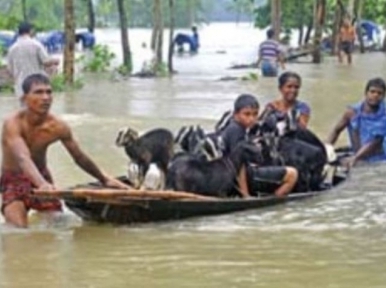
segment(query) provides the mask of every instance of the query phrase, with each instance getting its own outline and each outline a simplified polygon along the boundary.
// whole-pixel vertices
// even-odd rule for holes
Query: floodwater
[[[69,211],[54,222],[38,219],[36,215],[31,215],[31,228],[25,231],[15,230],[0,224],[0,288],[36,287],[185,287],[243,287],[296,288],[300,287],[341,288],[383,288],[386,284],[386,224],[385,165],[355,168],[350,181],[335,191],[307,201],[233,215],[203,218],[153,225],[122,227],[84,223]],[[101,166],[113,175],[124,174],[127,163],[124,152],[113,145],[118,128],[128,125],[142,131],[156,127],[167,127],[174,130],[184,124],[200,123],[209,130],[224,111],[230,108],[236,96],[244,92],[256,94],[263,105],[278,96],[275,80],[261,78],[257,81],[216,81],[223,76],[245,76],[249,71],[226,70],[231,64],[251,62],[254,58],[257,43],[265,36],[246,25],[221,24],[208,26],[201,31],[202,49],[198,55],[175,57],[175,68],[180,72],[172,79],[134,79],[112,82],[105,76],[89,76],[83,90],[73,93],[56,95],[53,110],[69,122],[81,146]],[[322,65],[302,64],[288,64],[288,69],[299,72],[304,79],[300,97],[313,107],[311,126],[323,139],[346,106],[361,99],[366,80],[375,76],[386,76],[386,55],[379,53],[354,56],[354,64],[350,67],[338,64],[334,58],[326,58]],[[56,144],[49,152],[49,162],[59,188],[91,180],[88,176],[75,166],[61,146]],[[119,32],[112,31],[98,31],[98,39],[119,52]],[[131,34],[135,54],[143,40],[147,40],[151,32],[144,30],[133,30]],[[3,116],[17,107],[15,98],[0,96],[0,112]],[[346,143],[343,136],[340,144]]]

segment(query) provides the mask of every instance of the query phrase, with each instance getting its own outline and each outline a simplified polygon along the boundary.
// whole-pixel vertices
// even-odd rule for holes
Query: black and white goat
[[[117,146],[124,147],[126,153],[133,163],[137,164],[138,168],[138,174],[133,184],[137,188],[141,188],[147,173],[151,164],[154,163],[163,174],[158,189],[162,189],[164,185],[167,169],[169,162],[173,156],[173,151],[174,141],[172,132],[166,129],[155,129],[145,133],[141,136],[134,130],[129,127],[120,130],[115,141]]]
[[[318,190],[323,181],[324,175],[323,171],[326,164],[328,162],[326,149],[324,144],[320,140],[312,131],[299,127],[296,123],[296,115],[292,111],[286,115],[280,115],[273,112],[262,119],[258,133],[264,140],[270,148],[270,154],[272,161],[272,165],[284,165],[291,166],[297,169],[299,173],[299,179],[294,191],[303,192],[311,190]]]
[[[209,161],[222,157],[223,147],[222,138],[214,133],[209,133],[208,135],[200,125],[195,125],[193,126],[185,126],[181,127],[177,134],[175,138],[175,143],[178,147],[178,150],[182,150],[183,152],[203,158]]]
[[[255,162],[261,152],[254,143],[244,141],[238,144],[229,156],[214,160],[209,162],[204,159],[197,158],[188,154],[178,157],[173,161],[169,167],[166,179],[166,188],[179,191],[186,191],[209,196],[226,197],[234,190],[237,176],[242,166],[247,163]]]

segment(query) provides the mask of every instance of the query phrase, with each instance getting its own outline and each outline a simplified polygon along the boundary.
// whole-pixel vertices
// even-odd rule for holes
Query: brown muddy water
[[[296,288],[300,287],[341,288],[382,288],[386,286],[386,216],[385,165],[358,167],[348,182],[335,191],[307,201],[244,213],[151,225],[120,227],[84,223],[69,211],[52,223],[31,214],[31,229],[20,231],[0,225],[0,288],[39,287],[160,287],[243,287]],[[155,127],[167,127],[174,130],[184,124],[200,123],[209,130],[225,110],[229,109],[237,95],[244,92],[254,93],[263,104],[278,96],[276,80],[262,78],[257,81],[240,81],[218,82],[219,77],[247,75],[248,71],[233,71],[225,69],[232,64],[252,61],[258,41],[265,36],[247,26],[213,25],[202,30],[202,49],[197,56],[175,57],[175,66],[180,73],[172,79],[109,81],[106,76],[89,76],[83,90],[73,93],[56,95],[53,110],[69,122],[81,146],[99,165],[112,174],[119,175],[125,173],[127,160],[123,151],[113,145],[118,128],[129,125],[141,131]],[[379,53],[355,55],[353,67],[337,64],[336,59],[328,58],[319,66],[308,64],[289,64],[288,69],[299,72],[304,79],[300,97],[311,105],[313,110],[311,127],[324,139],[346,105],[361,100],[366,80],[375,76],[386,76],[386,55]],[[56,144],[49,152],[49,162],[59,188],[92,180],[75,166],[61,146]],[[119,32],[112,31],[98,31],[98,39],[119,51]],[[2,117],[17,107],[16,100],[10,96],[0,97],[0,112]],[[130,34],[135,48],[151,34],[147,30],[135,30]]]

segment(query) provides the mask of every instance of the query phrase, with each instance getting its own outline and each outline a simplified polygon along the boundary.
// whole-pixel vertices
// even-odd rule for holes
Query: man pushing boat
[[[46,154],[48,147],[55,142],[60,141],[80,168],[100,181],[103,185],[115,188],[128,189],[128,186],[103,172],[81,149],[72,134],[71,128],[62,120],[50,113],[50,109],[52,102],[52,91],[49,79],[41,74],[32,74],[25,79],[22,86],[24,107],[6,118],[3,125],[2,138],[2,166],[0,182],[0,187],[2,195],[2,205],[1,210],[4,215],[6,222],[17,227],[28,227],[28,221],[27,214],[30,209],[45,212],[62,211],[60,200],[44,200],[32,197],[32,190],[36,189],[48,191],[55,191],[52,178],[47,167]]]

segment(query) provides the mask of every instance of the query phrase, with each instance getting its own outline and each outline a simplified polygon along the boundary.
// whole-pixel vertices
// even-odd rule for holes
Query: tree
[[[86,2],[88,14],[88,29],[90,33],[94,33],[95,27],[95,16],[94,5],[93,0],[85,0]]]
[[[155,53],[156,59],[154,67],[155,68],[155,72],[158,72],[162,65],[163,61],[163,32],[164,28],[162,10],[161,0],[154,0],[153,5],[153,27],[151,43],[151,47]]]
[[[170,0],[168,1],[169,5],[169,42],[168,61],[168,70],[170,75],[172,75],[174,71],[173,66],[174,43],[174,33],[175,17],[174,4],[174,0]]]
[[[65,36],[66,42],[65,40],[64,59],[64,65],[63,67],[64,71],[65,83],[72,85],[74,82],[74,76],[75,54],[75,23],[74,0],[64,0],[65,24]]]
[[[130,47],[129,43],[128,28],[128,24],[126,12],[123,0],[117,0],[118,11],[119,17],[121,36],[122,49],[123,59],[123,63],[124,67],[127,69],[127,73],[132,71],[132,63]]]
[[[363,1],[361,0],[355,0],[353,6],[354,4],[354,9],[353,7],[355,17],[357,21],[356,29],[357,35],[358,41],[359,39],[360,52],[363,53],[365,52],[365,48],[363,38],[362,31],[360,23],[362,22],[363,3]]]
[[[272,4],[271,5],[271,26],[274,31],[275,39],[278,40],[280,39],[281,21],[280,22],[281,14],[281,0],[271,0]]]
[[[23,21],[27,22],[28,20],[27,11],[27,7],[26,0],[21,0],[22,10],[23,17]]]
[[[323,28],[325,23],[326,7],[326,0],[316,0],[315,7],[314,25],[315,29],[313,45],[313,50],[314,48],[313,55],[313,63],[321,63],[321,44]]]

